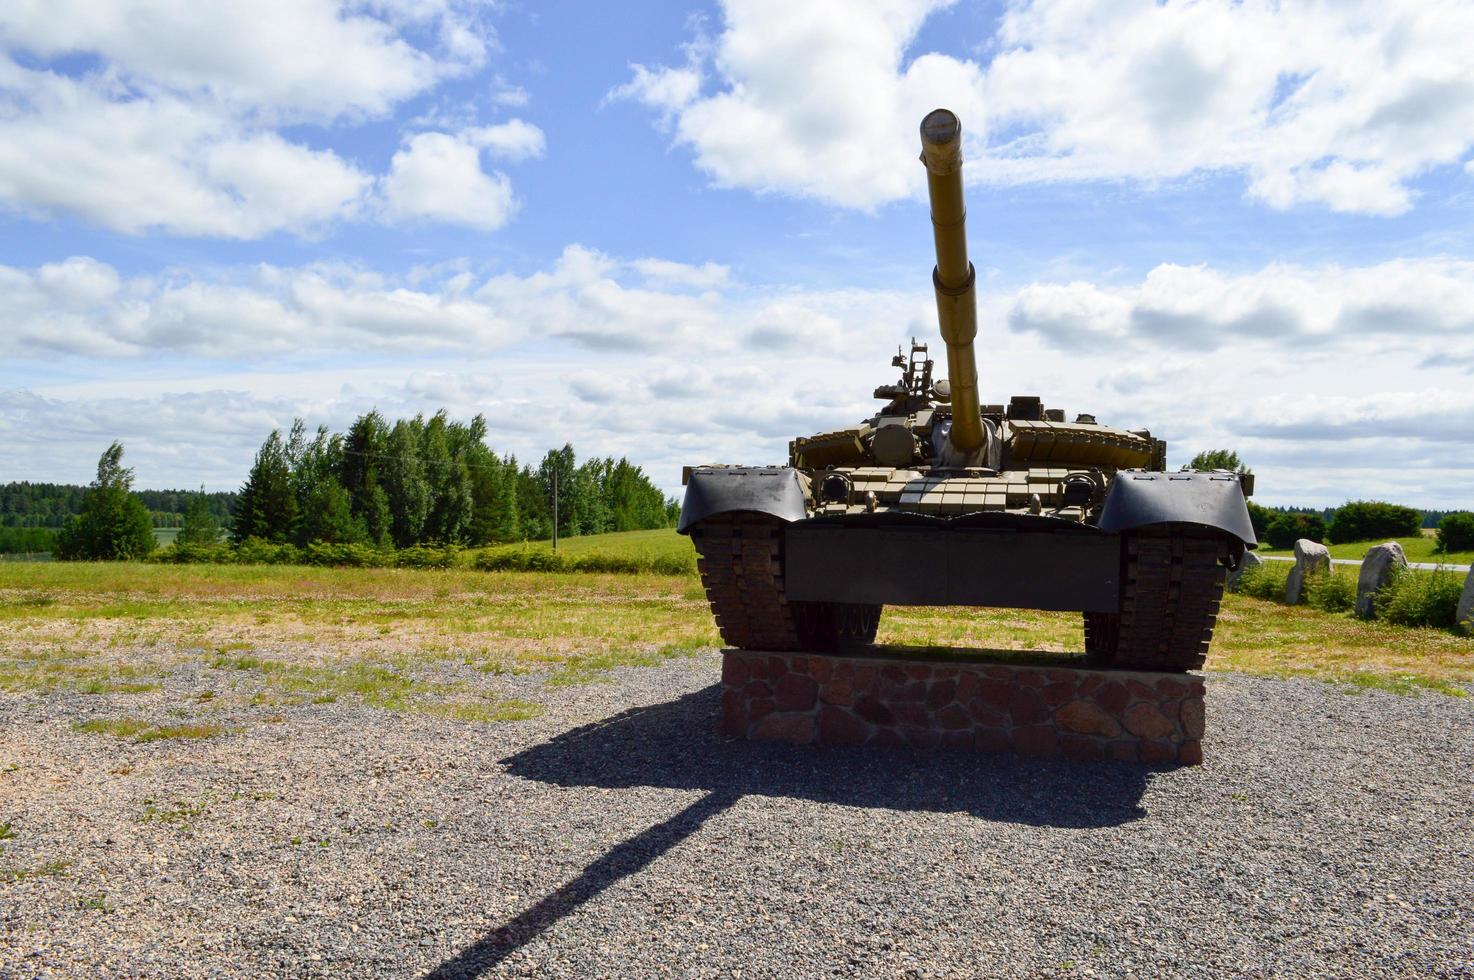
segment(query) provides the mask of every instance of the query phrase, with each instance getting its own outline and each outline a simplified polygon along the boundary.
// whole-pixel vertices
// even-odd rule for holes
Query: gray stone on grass
[[[1472,633],[1474,633],[1474,564],[1473,563],[1467,576],[1456,611],[1456,622]]]
[[[1374,615],[1374,602],[1376,594],[1389,583],[1397,569],[1406,569],[1408,565],[1403,549],[1397,542],[1390,541],[1372,547],[1366,554],[1360,568],[1355,606],[1356,616],[1370,620]]]
[[[1285,594],[1285,604],[1296,605],[1302,601],[1308,580],[1314,575],[1329,574],[1331,566],[1329,550],[1323,545],[1308,539],[1300,539],[1295,542],[1294,549],[1296,562],[1287,579]]]
[[[1246,550],[1238,567],[1229,572],[1226,583],[1226,588],[1230,591],[1237,592],[1238,584],[1243,575],[1250,570],[1262,566],[1265,561],[1252,551]]]

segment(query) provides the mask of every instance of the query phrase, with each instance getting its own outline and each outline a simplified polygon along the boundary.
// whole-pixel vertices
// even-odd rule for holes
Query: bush
[[[237,560],[235,550],[226,544],[200,545],[202,544],[177,543],[172,547],[166,548],[156,553],[151,559],[156,562],[181,564],[202,563],[224,564],[233,563]]]
[[[394,552],[393,563],[395,567],[422,569],[448,569],[458,566],[461,549],[454,545],[442,547],[416,545]]]
[[[289,543],[272,543],[257,537],[249,537],[234,547],[231,561],[242,564],[302,564],[302,555],[299,549]]]
[[[1412,508],[1379,501],[1353,501],[1344,505],[1336,511],[1329,532],[1330,543],[1358,542],[1419,535],[1422,522],[1421,512]]]
[[[351,544],[314,542],[302,549],[302,557],[306,564],[322,566],[343,567],[389,567],[395,564],[394,552],[380,550],[364,544],[356,543]]]
[[[1269,520],[1265,533],[1264,540],[1274,549],[1291,549],[1296,541],[1303,538],[1322,543],[1326,538],[1326,523],[1318,514],[1296,513],[1275,513]]]
[[[1446,572],[1421,572],[1410,569],[1397,569],[1388,583],[1376,596],[1374,603],[1377,618],[1396,625],[1452,629],[1456,623],[1457,606],[1462,590],[1462,575]]]
[[[1338,573],[1334,565],[1330,574],[1319,574],[1310,577],[1306,584],[1306,599],[1308,604],[1314,608],[1326,612],[1336,613],[1349,611],[1354,607],[1357,591],[1357,582],[1355,576]]]
[[[1235,589],[1237,593],[1259,599],[1282,602],[1289,572],[1292,566],[1286,562],[1266,562],[1261,565],[1247,569],[1239,579]]]
[[[1446,515],[1438,524],[1436,552],[1444,553],[1474,550],[1474,513],[1466,512],[1457,512]]]

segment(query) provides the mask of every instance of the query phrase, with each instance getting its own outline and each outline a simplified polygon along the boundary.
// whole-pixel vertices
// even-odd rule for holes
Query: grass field
[[[1428,535],[1392,539],[1401,545],[1409,562],[1453,564],[1474,564],[1474,552],[1467,551],[1444,554],[1435,553],[1436,539]],[[1361,560],[1370,548],[1386,539],[1371,541],[1328,545],[1332,558]],[[1293,549],[1273,549],[1261,548],[1260,553],[1264,555],[1293,555]]]
[[[578,561],[601,558],[633,563],[632,569],[649,571],[656,570],[672,573],[682,570],[695,574],[695,551],[688,537],[677,533],[674,528],[657,529],[559,538],[557,553],[563,560]],[[487,548],[481,553],[487,557],[501,554],[526,558],[526,552],[548,554],[553,551],[550,539]]]
[[[353,696],[378,707],[490,721],[535,713],[537,688],[603,679],[613,667],[657,664],[719,645],[699,580],[689,576],[571,574],[256,566],[49,563],[0,566],[0,691],[138,694],[159,690],[171,672],[182,669],[218,671],[220,695],[266,703],[299,703]],[[1412,630],[1229,595],[1223,609],[1208,668],[1274,676],[1306,675],[1357,686],[1457,694],[1474,679],[1474,640],[1435,630]],[[885,611],[878,640],[902,653],[1037,652],[1058,656],[1082,650],[1079,615],[1015,610],[893,607]],[[516,698],[488,699],[458,679],[479,675],[516,676],[523,684]]]

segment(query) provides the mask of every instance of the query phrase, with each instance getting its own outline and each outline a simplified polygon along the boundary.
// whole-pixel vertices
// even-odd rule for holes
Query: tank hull
[[[791,600],[892,605],[963,605],[1099,612],[1117,612],[1120,599],[1121,540],[1118,535],[1070,526],[1055,531],[981,526],[975,522],[949,521],[864,526],[818,519],[796,522],[784,528],[787,594]]]

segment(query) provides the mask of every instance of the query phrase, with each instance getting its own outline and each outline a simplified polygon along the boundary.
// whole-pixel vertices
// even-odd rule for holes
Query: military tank
[[[1253,476],[1226,472],[1166,472],[1166,445],[1147,430],[1113,428],[1082,412],[1072,418],[1030,394],[987,405],[980,398],[974,343],[977,331],[974,271],[966,245],[960,122],[952,112],[938,108],[921,122],[921,160],[926,168],[936,255],[933,279],[948,378],[936,378],[927,345],[915,341],[892,360],[901,378],[873,390],[884,407],[858,424],[792,440],[786,466],[687,466],[679,530],[693,538],[703,585],[725,643],[741,649],[831,651],[873,643],[883,605],[962,605],[1078,611],[1083,614],[1086,657],[1095,666],[1164,671],[1197,669],[1206,657],[1227,573],[1257,544],[1246,506]]]

